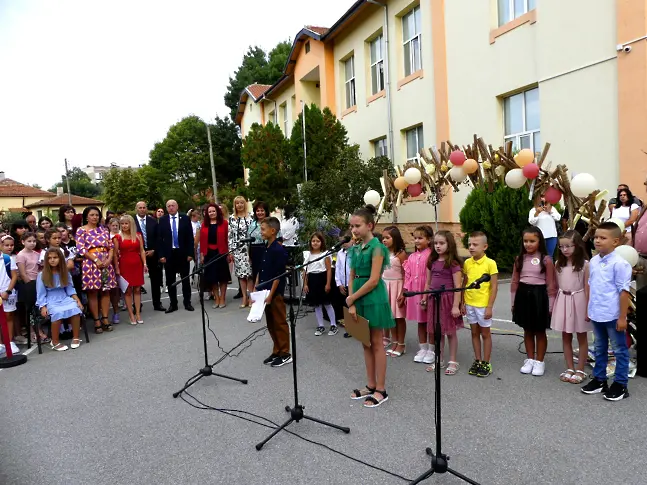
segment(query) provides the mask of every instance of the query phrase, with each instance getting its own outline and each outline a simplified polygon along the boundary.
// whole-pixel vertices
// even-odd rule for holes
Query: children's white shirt
[[[349,287],[350,274],[351,268],[347,249],[341,249],[337,254],[337,259],[335,267],[335,281],[337,286]]]
[[[321,259],[318,261],[312,263],[305,267],[306,273],[318,273],[326,271],[326,267],[325,263],[326,259],[330,260],[332,264],[332,256],[329,255],[325,258]],[[304,260],[304,264],[308,262],[316,259],[321,257],[324,253],[311,254],[309,251],[304,251],[303,254]]]
[[[4,256],[0,256],[2,258],[2,262],[0,270],[0,292],[4,292],[8,288],[11,283],[11,274],[7,274],[6,267],[4,261]],[[10,268],[12,270],[18,270],[15,257],[11,257],[11,261]]]

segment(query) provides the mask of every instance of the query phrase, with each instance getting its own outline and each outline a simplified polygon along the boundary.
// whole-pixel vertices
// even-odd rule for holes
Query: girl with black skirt
[[[310,305],[314,307],[318,325],[315,332],[315,336],[320,336],[325,332],[323,312],[324,307],[329,318],[331,325],[328,335],[332,336],[336,334],[338,330],[336,324],[335,313],[332,304],[331,292],[332,284],[332,255],[315,261],[322,256],[326,251],[325,237],[322,233],[316,232],[311,237],[308,245],[310,251],[304,251],[304,264],[314,261],[313,263],[306,265],[304,273],[304,285],[303,290],[307,297],[306,301]]]
[[[225,308],[227,285],[231,278],[229,266],[233,256],[220,257],[229,252],[228,243],[228,221],[224,219],[221,208],[214,204],[208,204],[204,210],[203,224],[196,236],[195,244],[200,246],[200,263],[206,265],[202,279],[202,286],[201,291],[211,291],[214,297],[213,308]],[[210,264],[216,257],[218,260]]]
[[[511,286],[512,318],[515,323],[524,329],[524,340],[527,356],[521,369],[521,373],[539,376],[544,374],[545,366],[544,359],[547,347],[547,340],[546,329],[550,328],[550,317],[557,292],[557,286],[553,261],[548,255],[544,238],[540,229],[533,226],[526,229],[522,234],[522,242],[520,254],[515,260]]]

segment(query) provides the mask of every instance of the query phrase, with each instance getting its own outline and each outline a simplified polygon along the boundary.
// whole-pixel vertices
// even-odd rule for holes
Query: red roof
[[[63,194],[52,198],[43,200],[30,204],[25,207],[32,208],[44,206],[60,206],[69,204],[69,199],[68,194]],[[72,205],[106,205],[103,201],[85,197],[74,195],[71,196],[72,201]]]
[[[321,27],[317,26],[307,25],[305,28],[318,34],[322,36],[326,34],[329,30],[329,28],[325,27]]]
[[[266,92],[271,86],[272,85],[258,84],[252,84],[246,88],[250,93],[254,99],[255,100],[256,100]]]
[[[0,181],[0,197],[55,197],[57,194],[40,189],[14,181],[14,180],[6,178]]]

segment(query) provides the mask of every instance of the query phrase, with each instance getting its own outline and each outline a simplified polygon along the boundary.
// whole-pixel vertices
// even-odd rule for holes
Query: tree
[[[68,171],[70,190],[72,194],[84,197],[95,198],[101,194],[101,187],[92,183],[90,178],[82,169],[75,167]],[[62,187],[64,192],[67,193],[67,183],[63,175],[63,181],[59,182],[49,190],[56,193],[58,187]]]
[[[244,56],[241,64],[238,69],[234,72],[234,77],[229,77],[229,83],[224,99],[225,104],[230,110],[230,116],[232,120],[235,118],[241,93],[248,86],[254,83],[265,84],[271,85],[275,82],[282,76],[291,48],[291,42],[285,41],[280,43],[276,46],[267,54],[258,46],[250,47]]]
[[[271,208],[282,207],[292,199],[296,193],[296,186],[291,185],[287,162],[290,151],[289,143],[278,126],[272,123],[268,123],[264,126],[254,123],[243,142],[241,156],[244,166],[249,169],[249,195],[251,199],[262,200],[268,203]]]
[[[142,200],[147,188],[147,184],[139,173],[139,169],[128,168],[122,169],[114,167],[105,173],[103,178],[105,190],[104,199],[109,209],[118,212],[133,211],[137,201]]]
[[[204,121],[195,115],[191,115],[171,126],[164,140],[155,144],[150,153],[150,166],[158,171],[164,178],[163,183],[167,192],[175,194],[176,198],[188,201],[206,202],[211,192],[212,180],[207,133]],[[231,120],[216,118],[214,124],[209,125],[213,145],[215,169],[219,185],[231,184],[241,177],[243,170],[240,154],[241,142],[235,125]]]
[[[346,129],[330,110],[327,106],[323,111],[314,104],[304,107],[306,126],[305,130],[306,136],[307,170],[308,180],[317,181],[323,178],[328,178],[330,169],[339,168],[341,154],[347,148],[348,138]],[[290,166],[290,171],[296,183],[300,183],[305,180],[304,175],[304,158],[302,122],[303,113],[301,113],[295,123],[291,133],[290,144],[291,149]]]

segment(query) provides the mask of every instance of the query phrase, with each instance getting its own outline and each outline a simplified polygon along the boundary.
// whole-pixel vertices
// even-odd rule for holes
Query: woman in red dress
[[[136,226],[133,218],[129,215],[123,215],[120,220],[120,225],[121,231],[114,239],[116,253],[116,258],[118,258],[117,270],[117,274],[124,278],[128,283],[128,287],[125,293],[126,304],[130,319],[131,325],[144,324],[140,314],[141,300],[141,288],[144,284],[144,273],[148,271],[142,238],[136,231]],[[133,314],[133,293],[134,295],[134,304],[135,314]]]

